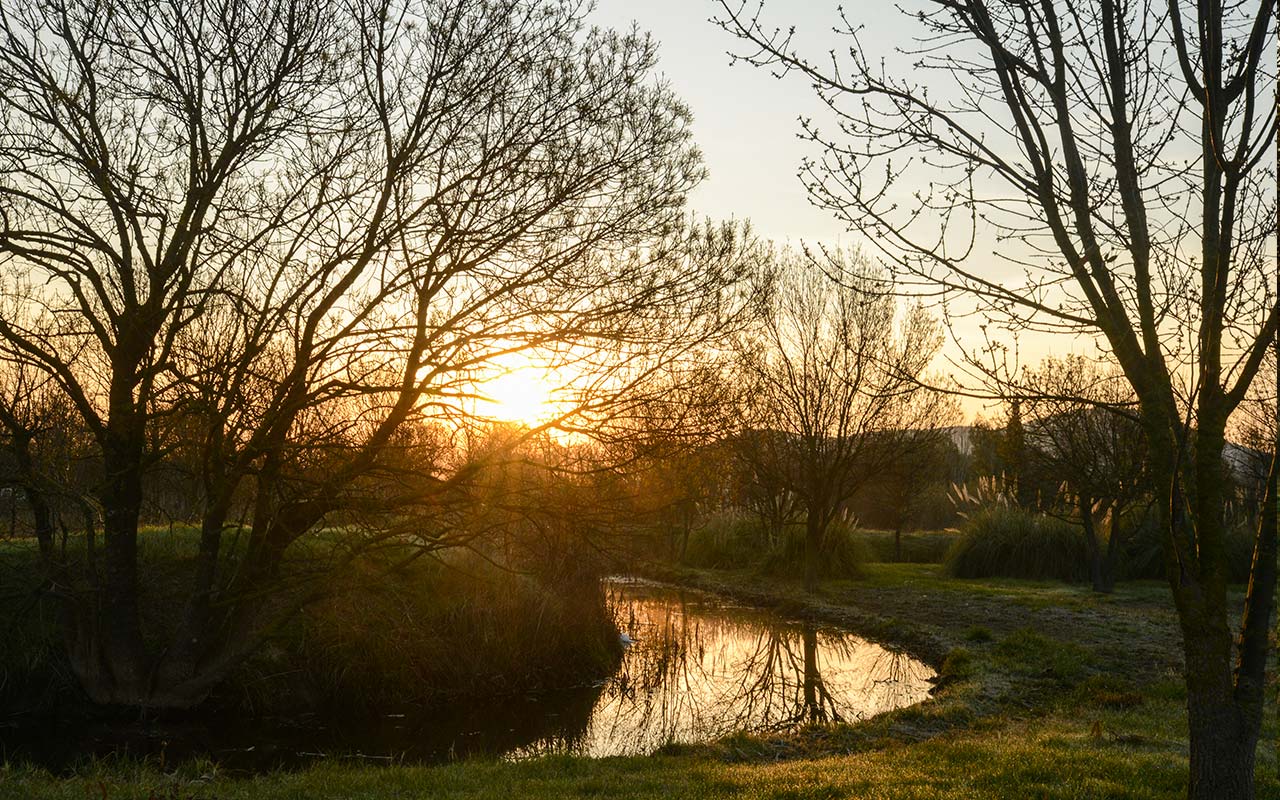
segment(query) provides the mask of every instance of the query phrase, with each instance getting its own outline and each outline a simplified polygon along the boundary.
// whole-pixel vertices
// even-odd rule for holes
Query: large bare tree
[[[315,590],[298,579],[291,553],[339,567],[363,546],[391,539],[429,549],[448,541],[447,510],[479,462],[446,459],[426,422],[452,425],[475,408],[484,381],[517,353],[540,365],[605,371],[577,381],[594,392],[568,405],[599,407],[608,391],[634,390],[736,313],[736,230],[685,224],[684,195],[703,175],[684,106],[652,75],[656,49],[646,36],[587,28],[580,3],[519,0],[3,0],[0,13],[0,353],[11,367],[41,376],[75,412],[75,424],[91,443],[89,484],[59,490],[90,506],[78,547],[46,561],[65,606],[70,661],[90,697],[99,702],[154,707],[193,705]],[[155,468],[175,461],[190,470],[199,542],[172,627],[150,628],[143,598],[153,587],[140,556],[139,528]],[[14,442],[31,428],[6,411]]]
[[[1168,575],[1183,633],[1190,726],[1190,798],[1251,798],[1276,576],[1275,473],[1257,542],[1253,573],[1238,637],[1232,633],[1226,587],[1224,429],[1251,385],[1277,327],[1276,295],[1269,286],[1276,225],[1274,3],[1165,0],[920,0],[906,10],[917,39],[878,49],[853,13],[841,13],[834,28],[843,45],[811,60],[790,30],[770,26],[760,5],[722,1],[721,25],[747,44],[746,60],[809,81],[832,116],[804,126],[824,154],[803,169],[813,200],[866,234],[893,264],[1001,326],[1091,337],[1115,359],[1137,395],[1167,542]]]
[[[757,481],[791,500],[805,523],[804,580],[807,589],[815,588],[830,529],[852,497],[926,430],[949,422],[946,398],[925,388],[920,381],[942,342],[938,323],[917,303],[900,310],[890,284],[856,253],[827,255],[822,261],[842,264],[845,281],[833,281],[811,257],[785,250],[780,257],[773,308],[743,347],[742,369],[749,386],[742,451]]]

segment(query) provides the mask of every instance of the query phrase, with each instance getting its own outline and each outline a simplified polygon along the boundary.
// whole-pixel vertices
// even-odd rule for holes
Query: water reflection
[[[606,682],[582,734],[570,739],[546,740],[516,751],[517,756],[558,749],[598,756],[647,753],[667,743],[712,739],[739,731],[779,731],[813,723],[852,721],[926,699],[933,671],[907,656],[839,630],[783,620],[767,612],[724,604],[707,595],[636,582],[616,582],[611,589],[620,629],[633,639],[618,672]]]
[[[59,771],[89,757],[122,754],[170,764],[198,757],[210,757],[228,772],[259,772],[307,765],[323,759],[354,759],[368,763],[435,763],[475,755],[520,757],[549,752],[570,752],[595,756],[648,753],[667,743],[705,741],[739,731],[779,731],[811,723],[855,720],[926,699],[933,672],[916,660],[836,629],[788,621],[769,612],[727,604],[709,595],[635,581],[613,581],[609,593],[620,629],[633,639],[614,675],[598,684],[523,696],[509,696],[416,709],[358,722],[327,724],[316,720],[247,718],[210,715],[145,722],[58,720],[27,721],[0,719],[0,760],[29,761]]]

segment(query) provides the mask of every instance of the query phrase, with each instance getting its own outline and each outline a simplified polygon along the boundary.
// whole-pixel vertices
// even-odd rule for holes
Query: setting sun
[[[594,791],[641,800],[689,796],[1280,800],[1280,101],[1280,0],[910,0],[900,3],[764,0],[0,0],[0,677],[0,798],[369,796],[559,798]]]
[[[551,405],[551,393],[544,375],[532,367],[527,367],[508,371],[484,383],[480,392],[483,397],[481,409],[485,416],[500,420],[533,426],[545,421],[553,412]]]

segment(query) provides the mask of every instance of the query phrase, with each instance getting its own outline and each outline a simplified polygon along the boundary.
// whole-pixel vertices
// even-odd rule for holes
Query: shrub
[[[968,628],[963,635],[966,641],[978,643],[986,643],[992,641],[994,636],[991,630],[984,626],[976,625]]]
[[[250,714],[374,714],[443,698],[524,691],[575,684],[609,673],[620,655],[617,633],[593,564],[582,558],[526,565],[524,574],[503,570],[480,558],[456,553],[446,563],[424,559],[388,573],[388,563],[402,559],[403,551],[363,554],[338,581],[329,597],[307,607],[216,688],[206,707]],[[0,712],[80,715],[97,713],[82,696],[64,655],[55,598],[41,587],[34,542],[0,543],[0,570],[22,578],[21,591],[0,597],[0,621],[7,625],[6,647],[0,647]],[[183,579],[198,542],[198,531],[179,528],[146,530],[139,543],[149,580],[144,588],[147,625],[171,629],[182,610]]]
[[[1126,539],[1120,572],[1122,577],[1128,579],[1163,579],[1165,575],[1164,550],[1165,538],[1155,513],[1134,513],[1125,519],[1129,532]],[[1252,562],[1256,532],[1247,523],[1238,522],[1228,528],[1226,541],[1227,555],[1228,581],[1235,583],[1247,583]]]
[[[0,542],[0,573],[4,576],[5,590],[0,596],[0,628],[4,633],[0,651],[0,718],[49,709],[83,701],[79,694],[78,686],[62,645],[59,623],[60,610],[52,595],[42,583],[39,570],[35,568],[34,544],[20,553],[20,545]]]
[[[1036,514],[1015,506],[992,505],[976,510],[968,516],[957,540],[946,556],[945,571],[954,577],[967,578],[1001,577],[1074,581],[1086,581],[1088,574],[1088,553],[1083,531],[1068,522]]]
[[[223,691],[236,703],[271,712],[321,711],[343,716],[360,716],[453,697],[487,696],[575,685],[610,672],[620,654],[617,633],[599,580],[593,575],[565,575],[553,582],[497,568],[477,557],[455,555],[449,563],[423,562],[403,571],[379,577],[378,585],[338,594],[306,609],[294,629],[245,665]]]
[[[959,512],[949,490],[950,485],[939,483],[926,486],[910,501],[909,518],[914,526],[925,530],[947,528],[959,523]]]
[[[838,521],[831,525],[827,532],[824,552],[819,559],[819,578],[856,578],[862,575],[862,565],[872,560],[870,549],[861,533],[850,523]],[[763,571],[769,574],[800,577],[804,574],[805,558],[805,533],[803,524],[788,526],[780,542],[769,550],[763,565]]]
[[[974,672],[974,661],[972,652],[964,647],[955,647],[947,654],[939,671],[939,677],[942,682],[971,677]]]
[[[690,532],[682,561],[685,565],[702,568],[729,569],[750,568],[760,566],[768,551],[767,538],[757,517],[741,512],[727,511],[712,515]]]
[[[766,535],[758,518],[741,512],[725,512],[712,516],[691,532],[683,563],[692,567],[726,569],[757,569],[768,574],[800,577],[804,570],[804,526],[800,524],[787,525],[780,536],[773,541]],[[851,578],[861,575],[861,565],[874,559],[864,534],[848,521],[836,521],[828,530],[825,551],[820,561],[820,578]]]

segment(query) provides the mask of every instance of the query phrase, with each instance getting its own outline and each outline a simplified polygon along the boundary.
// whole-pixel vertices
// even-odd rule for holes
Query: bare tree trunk
[[[13,438],[13,453],[21,481],[20,487],[33,516],[33,526],[41,557],[46,567],[52,567],[55,559],[54,544],[55,525],[53,511],[43,487],[44,483],[37,471],[31,455],[32,432],[21,428],[11,416],[5,414],[6,422],[11,422],[10,433]],[[11,532],[16,536],[16,514],[17,500],[14,492],[10,492]]]
[[[1236,702],[1232,688],[1230,664],[1231,636],[1209,619],[1202,619],[1198,638],[1186,637],[1188,703],[1190,742],[1190,780],[1188,794],[1189,800],[1251,800],[1254,796],[1254,766],[1261,714],[1251,714]]]
[[[1249,584],[1246,597],[1231,699],[1239,717],[1237,736],[1238,753],[1248,758],[1248,763],[1240,768],[1247,771],[1249,792],[1239,797],[1252,797],[1253,759],[1259,736],[1265,700],[1265,675],[1272,615],[1274,611],[1277,577],[1277,528],[1280,518],[1278,482],[1280,478],[1280,451],[1276,451],[1270,467],[1251,567]],[[1232,758],[1229,754],[1214,754],[1225,759]],[[1206,730],[1205,735],[1212,738],[1212,730]],[[1201,797],[1211,796],[1208,790]]]
[[[1110,520],[1108,541],[1103,568],[1103,586],[1100,591],[1108,594],[1113,592],[1117,576],[1119,557],[1121,550],[1122,535],[1121,506],[1113,505],[1110,512]]]
[[[55,528],[53,511],[43,492],[33,486],[26,486],[23,490],[29,507],[33,516],[34,532],[36,536],[41,557],[48,569],[58,557],[55,552],[54,543]],[[16,509],[16,498],[12,503]]]
[[[822,546],[823,530],[819,516],[811,511],[806,518],[806,525],[804,555],[804,568],[803,585],[806,591],[813,592],[817,589]]]
[[[75,666],[90,697],[98,703],[149,706],[148,673],[139,614],[137,541],[141,502],[141,437],[127,430],[108,430],[103,449],[106,468],[100,499],[103,509],[103,568],[93,632],[100,640],[100,646],[93,649],[101,659],[101,663],[82,663]]]
[[[1274,600],[1276,573],[1276,467],[1273,461],[1255,552],[1238,651],[1227,621],[1225,560],[1221,550],[1226,531],[1220,514],[1204,507],[1205,501],[1221,503],[1221,488],[1203,477],[1195,487],[1197,493],[1185,506],[1173,471],[1166,471],[1162,503],[1169,536],[1169,580],[1179,612],[1185,655],[1190,743],[1189,800],[1251,800],[1254,796],[1254,762],[1261,728],[1267,640]],[[1206,542],[1196,561],[1194,553],[1188,553],[1191,521],[1182,511],[1189,506],[1194,516],[1197,543]],[[1213,442],[1198,441],[1197,460],[1215,457]],[[1207,466],[1203,460],[1196,469]]]
[[[1084,494],[1078,496],[1077,506],[1086,542],[1089,564],[1091,587],[1094,592],[1104,593],[1110,591],[1106,587],[1105,568],[1103,562],[1103,550],[1098,539],[1093,517],[1093,498]]]

